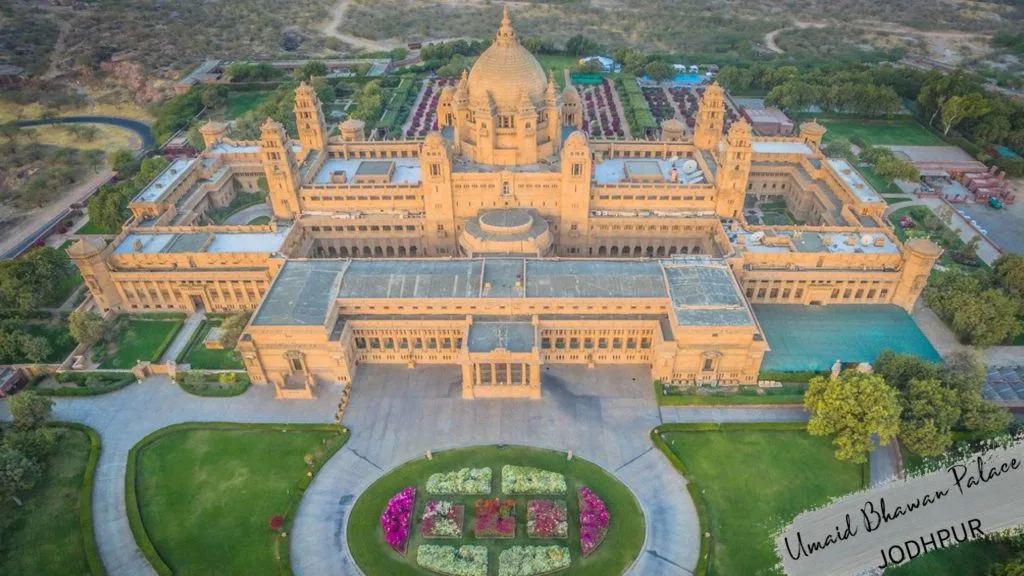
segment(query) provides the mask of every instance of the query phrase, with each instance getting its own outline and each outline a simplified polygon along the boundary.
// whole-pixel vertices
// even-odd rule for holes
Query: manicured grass
[[[259,216],[254,218],[247,223],[250,225],[261,225],[268,224],[272,219],[268,216]]]
[[[685,468],[686,478],[696,486],[691,492],[701,494],[702,530],[711,533],[711,575],[736,575],[770,573],[778,561],[771,536],[801,512],[827,503],[831,498],[859,490],[865,486],[866,471],[864,466],[839,461],[834,458],[831,437],[812,437],[795,425],[705,426],[665,425],[655,432]]]
[[[135,366],[138,360],[156,362],[184,323],[182,319],[151,319],[143,317],[136,317],[126,321],[125,328],[116,343],[115,348],[101,365],[100,368],[115,369],[129,369]]]
[[[914,145],[937,146],[947,145],[941,139],[914,120],[876,120],[854,119],[821,119],[820,122],[826,126],[825,140],[861,138],[870,146],[885,145]]]
[[[62,363],[75,348],[76,344],[69,332],[65,322],[45,322],[41,323],[25,323],[20,328],[31,336],[42,337],[46,339],[50,346],[51,352],[42,362],[52,364]]]
[[[290,573],[288,548],[289,540],[273,532],[267,524],[275,514],[290,518],[311,476],[348,438],[348,433],[331,426],[199,424],[167,428],[140,442],[129,457],[128,496],[129,515],[138,541],[141,534],[136,530],[144,527],[142,549],[151,557],[177,575],[240,574],[253,575]],[[312,467],[303,460],[311,455]]]
[[[432,460],[418,458],[391,471],[368,488],[358,499],[352,509],[347,530],[349,548],[361,569],[368,576],[431,575],[415,564],[416,548],[424,541],[419,533],[419,522],[427,502],[433,498],[465,504],[465,523],[462,540],[429,541],[434,544],[451,545],[470,544],[487,546],[489,553],[489,575],[498,575],[498,556],[500,551],[514,545],[537,545],[554,544],[568,546],[573,560],[571,568],[558,574],[618,576],[622,574],[641,550],[645,532],[643,515],[632,493],[616,479],[597,466],[578,458],[568,461],[564,453],[523,447],[483,446],[435,453]],[[430,496],[425,492],[425,483],[430,474],[468,467],[475,468],[490,467],[494,476],[491,497],[500,497],[500,471],[504,464],[533,466],[566,475],[568,487],[566,500],[570,522],[568,540],[529,539],[526,535],[526,501],[535,497],[517,497],[516,537],[510,540],[474,539],[472,528],[476,497]],[[379,517],[390,498],[407,486],[417,486],[415,519],[406,557],[399,556],[385,543]],[[603,499],[609,510],[611,521],[607,538],[586,560],[580,557],[578,523],[579,508],[575,490],[581,484],[591,488]]]
[[[254,109],[271,97],[271,92],[265,91],[253,91],[251,92],[235,92],[229,93],[227,107],[226,116],[228,120],[233,120],[239,118],[249,111]]]
[[[764,395],[757,394],[759,389],[755,386],[741,386],[736,389],[724,388],[713,393],[699,394],[693,389],[686,389],[685,393],[672,394],[665,394],[660,384],[655,382],[655,392],[659,405],[666,406],[717,405],[802,404],[806,387],[798,385],[783,386],[782,388],[763,388]]]
[[[891,204],[897,204],[907,202],[914,200],[911,198],[902,197],[886,196],[882,196],[886,203]]]
[[[103,235],[110,234],[114,234],[118,231],[109,231],[101,228],[96,224],[90,220],[77,230],[74,234],[83,235],[91,235],[98,234]]]
[[[199,331],[193,338],[184,356],[184,363],[190,364],[193,370],[222,370],[243,369],[243,363],[235,349],[207,349],[203,343],[206,336],[212,328],[220,325],[221,321],[211,319],[201,326]]]
[[[893,183],[887,181],[873,171],[873,167],[869,166],[857,166],[856,169],[872,187],[875,191],[881,195],[888,194],[903,194],[902,190]]]
[[[54,451],[46,464],[44,479],[33,490],[22,497],[24,505],[20,507],[12,501],[0,502],[0,574],[89,574],[90,570],[80,516],[83,504],[80,498],[91,449],[90,439],[84,431],[64,427],[56,428],[58,436]]]

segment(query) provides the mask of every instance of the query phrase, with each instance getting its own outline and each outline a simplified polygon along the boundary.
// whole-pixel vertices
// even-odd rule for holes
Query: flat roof
[[[847,232],[827,232],[780,230],[771,229],[763,230],[762,240],[754,242],[753,233],[741,228],[736,233],[727,232],[734,246],[742,250],[753,253],[779,253],[800,252],[850,254],[862,253],[867,254],[899,254],[899,247],[880,230],[876,232],[858,232],[854,230]],[[792,242],[794,250],[787,245],[775,245],[770,242],[774,238],[784,238]],[[739,245],[737,241],[742,236],[745,244]],[[881,238],[881,246],[874,244]],[[764,239],[770,239],[766,244]]]
[[[837,173],[841,179],[861,202],[870,203],[879,203],[884,201],[874,189],[850,163],[846,159],[828,158],[827,161]]]
[[[515,353],[530,352],[535,345],[535,330],[533,324],[527,321],[482,321],[474,318],[474,322],[469,329],[467,339],[468,348],[470,352],[488,352],[501,348]]]
[[[173,161],[137,195],[133,200],[137,202],[156,202],[175,186],[186,174],[191,167],[199,160],[195,158],[178,158]]]
[[[609,158],[595,164],[593,170],[594,180],[599,184],[616,184],[628,181],[628,175],[647,177],[661,175],[664,181],[677,183],[690,184],[704,183],[707,178],[696,161],[688,158],[668,159],[646,158]],[[684,166],[691,160],[696,166],[695,170],[685,171]],[[675,181],[670,178],[673,167],[677,169],[677,177]]]
[[[279,226],[276,232],[202,232],[180,233],[145,233],[137,232],[128,234],[114,249],[114,254],[200,253],[258,253],[263,252],[270,253],[277,252],[281,247],[290,230],[290,226]],[[139,248],[135,249],[138,242]]]
[[[326,320],[328,312],[338,290],[341,275],[350,261],[344,260],[305,260],[301,261],[288,261],[278,274],[265,297],[252,322],[254,326],[303,326],[322,325]]]
[[[754,141],[752,144],[752,149],[755,154],[798,154],[808,156],[814,154],[813,150],[802,142]]]
[[[554,260],[503,258],[479,258],[454,260],[412,259],[362,260],[289,260],[272,285],[253,321],[253,325],[311,325],[323,323],[334,300],[338,298],[596,298],[669,298],[678,324],[694,326],[736,326],[753,324],[753,319],[726,262],[707,258],[640,261],[598,260]],[[495,319],[479,319],[481,325],[491,322],[507,326],[482,326],[479,338],[481,350],[500,338],[513,339],[526,327],[509,325],[523,323],[522,319]],[[490,282],[490,289],[482,289],[484,282]]]
[[[227,143],[222,141],[217,143],[209,149],[211,152],[218,153],[258,153],[260,149],[259,145],[251,144],[240,145],[242,144]]]
[[[328,158],[313,179],[312,184],[330,184],[332,173],[344,171],[348,177],[348,182],[352,183],[355,175],[383,175],[387,173],[387,165],[394,162],[394,170],[389,183],[394,184],[418,184],[421,180],[421,170],[419,158],[358,159]]]
[[[734,326],[753,325],[753,319],[744,300],[740,296],[732,273],[727,264],[697,261],[691,262],[682,261],[678,263],[665,263],[664,268],[669,288],[670,297],[677,322],[680,326],[713,326],[717,325]]]

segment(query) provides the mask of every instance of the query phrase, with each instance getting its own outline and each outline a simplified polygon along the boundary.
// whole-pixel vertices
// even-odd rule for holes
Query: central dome
[[[468,77],[468,89],[471,102],[492,101],[498,108],[507,109],[517,106],[522,100],[524,90],[532,103],[537,104],[543,101],[547,82],[543,68],[530,52],[520,44],[512,27],[507,6],[500,27],[493,44],[481,54],[473,66]]]

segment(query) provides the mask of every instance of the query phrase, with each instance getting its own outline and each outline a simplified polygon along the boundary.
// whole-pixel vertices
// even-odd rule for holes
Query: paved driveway
[[[548,367],[543,373],[543,400],[461,400],[457,367],[422,367],[412,371],[397,367],[364,365],[360,369],[345,420],[353,435],[341,452],[323,467],[302,499],[292,532],[293,567],[297,576],[359,574],[346,547],[347,514],[358,495],[387,470],[430,451],[477,444],[519,444],[566,450],[600,465],[623,481],[636,495],[646,516],[647,537],[644,550],[630,573],[647,576],[691,574],[699,554],[700,532],[698,519],[682,478],[649,442],[649,433],[661,420],[646,367]]]

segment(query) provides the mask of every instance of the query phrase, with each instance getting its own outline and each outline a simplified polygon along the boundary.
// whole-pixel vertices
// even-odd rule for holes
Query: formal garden
[[[431,130],[437,130],[437,104],[439,100],[441,91],[446,86],[456,86],[457,78],[444,78],[436,77],[424,82],[416,108],[412,110],[410,119],[404,135],[408,138],[424,137]]]
[[[290,572],[289,531],[301,496],[321,466],[348,441],[348,430],[334,425],[312,425],[198,423],[173,426],[156,431],[136,444],[128,455],[126,500],[130,525],[138,545],[159,574],[221,574],[274,575]]]
[[[422,457],[395,468],[370,486],[357,500],[349,517],[348,544],[355,561],[367,576],[385,576],[440,574],[452,576],[528,576],[551,574],[621,575],[640,553],[644,538],[644,517],[634,496],[623,484],[596,465],[557,451],[499,445],[450,450]]]
[[[119,316],[106,325],[111,337],[100,340],[92,348],[91,359],[100,369],[131,369],[140,361],[158,362],[163,353],[171,343],[184,322],[184,313],[165,313],[164,314],[126,315]]]
[[[94,472],[100,449],[100,439],[94,431],[80,424],[49,422],[52,405],[50,400],[32,392],[24,392],[9,400],[13,422],[0,424],[0,462],[4,471],[0,483],[0,570],[0,574],[104,574],[92,529],[92,493]]]

